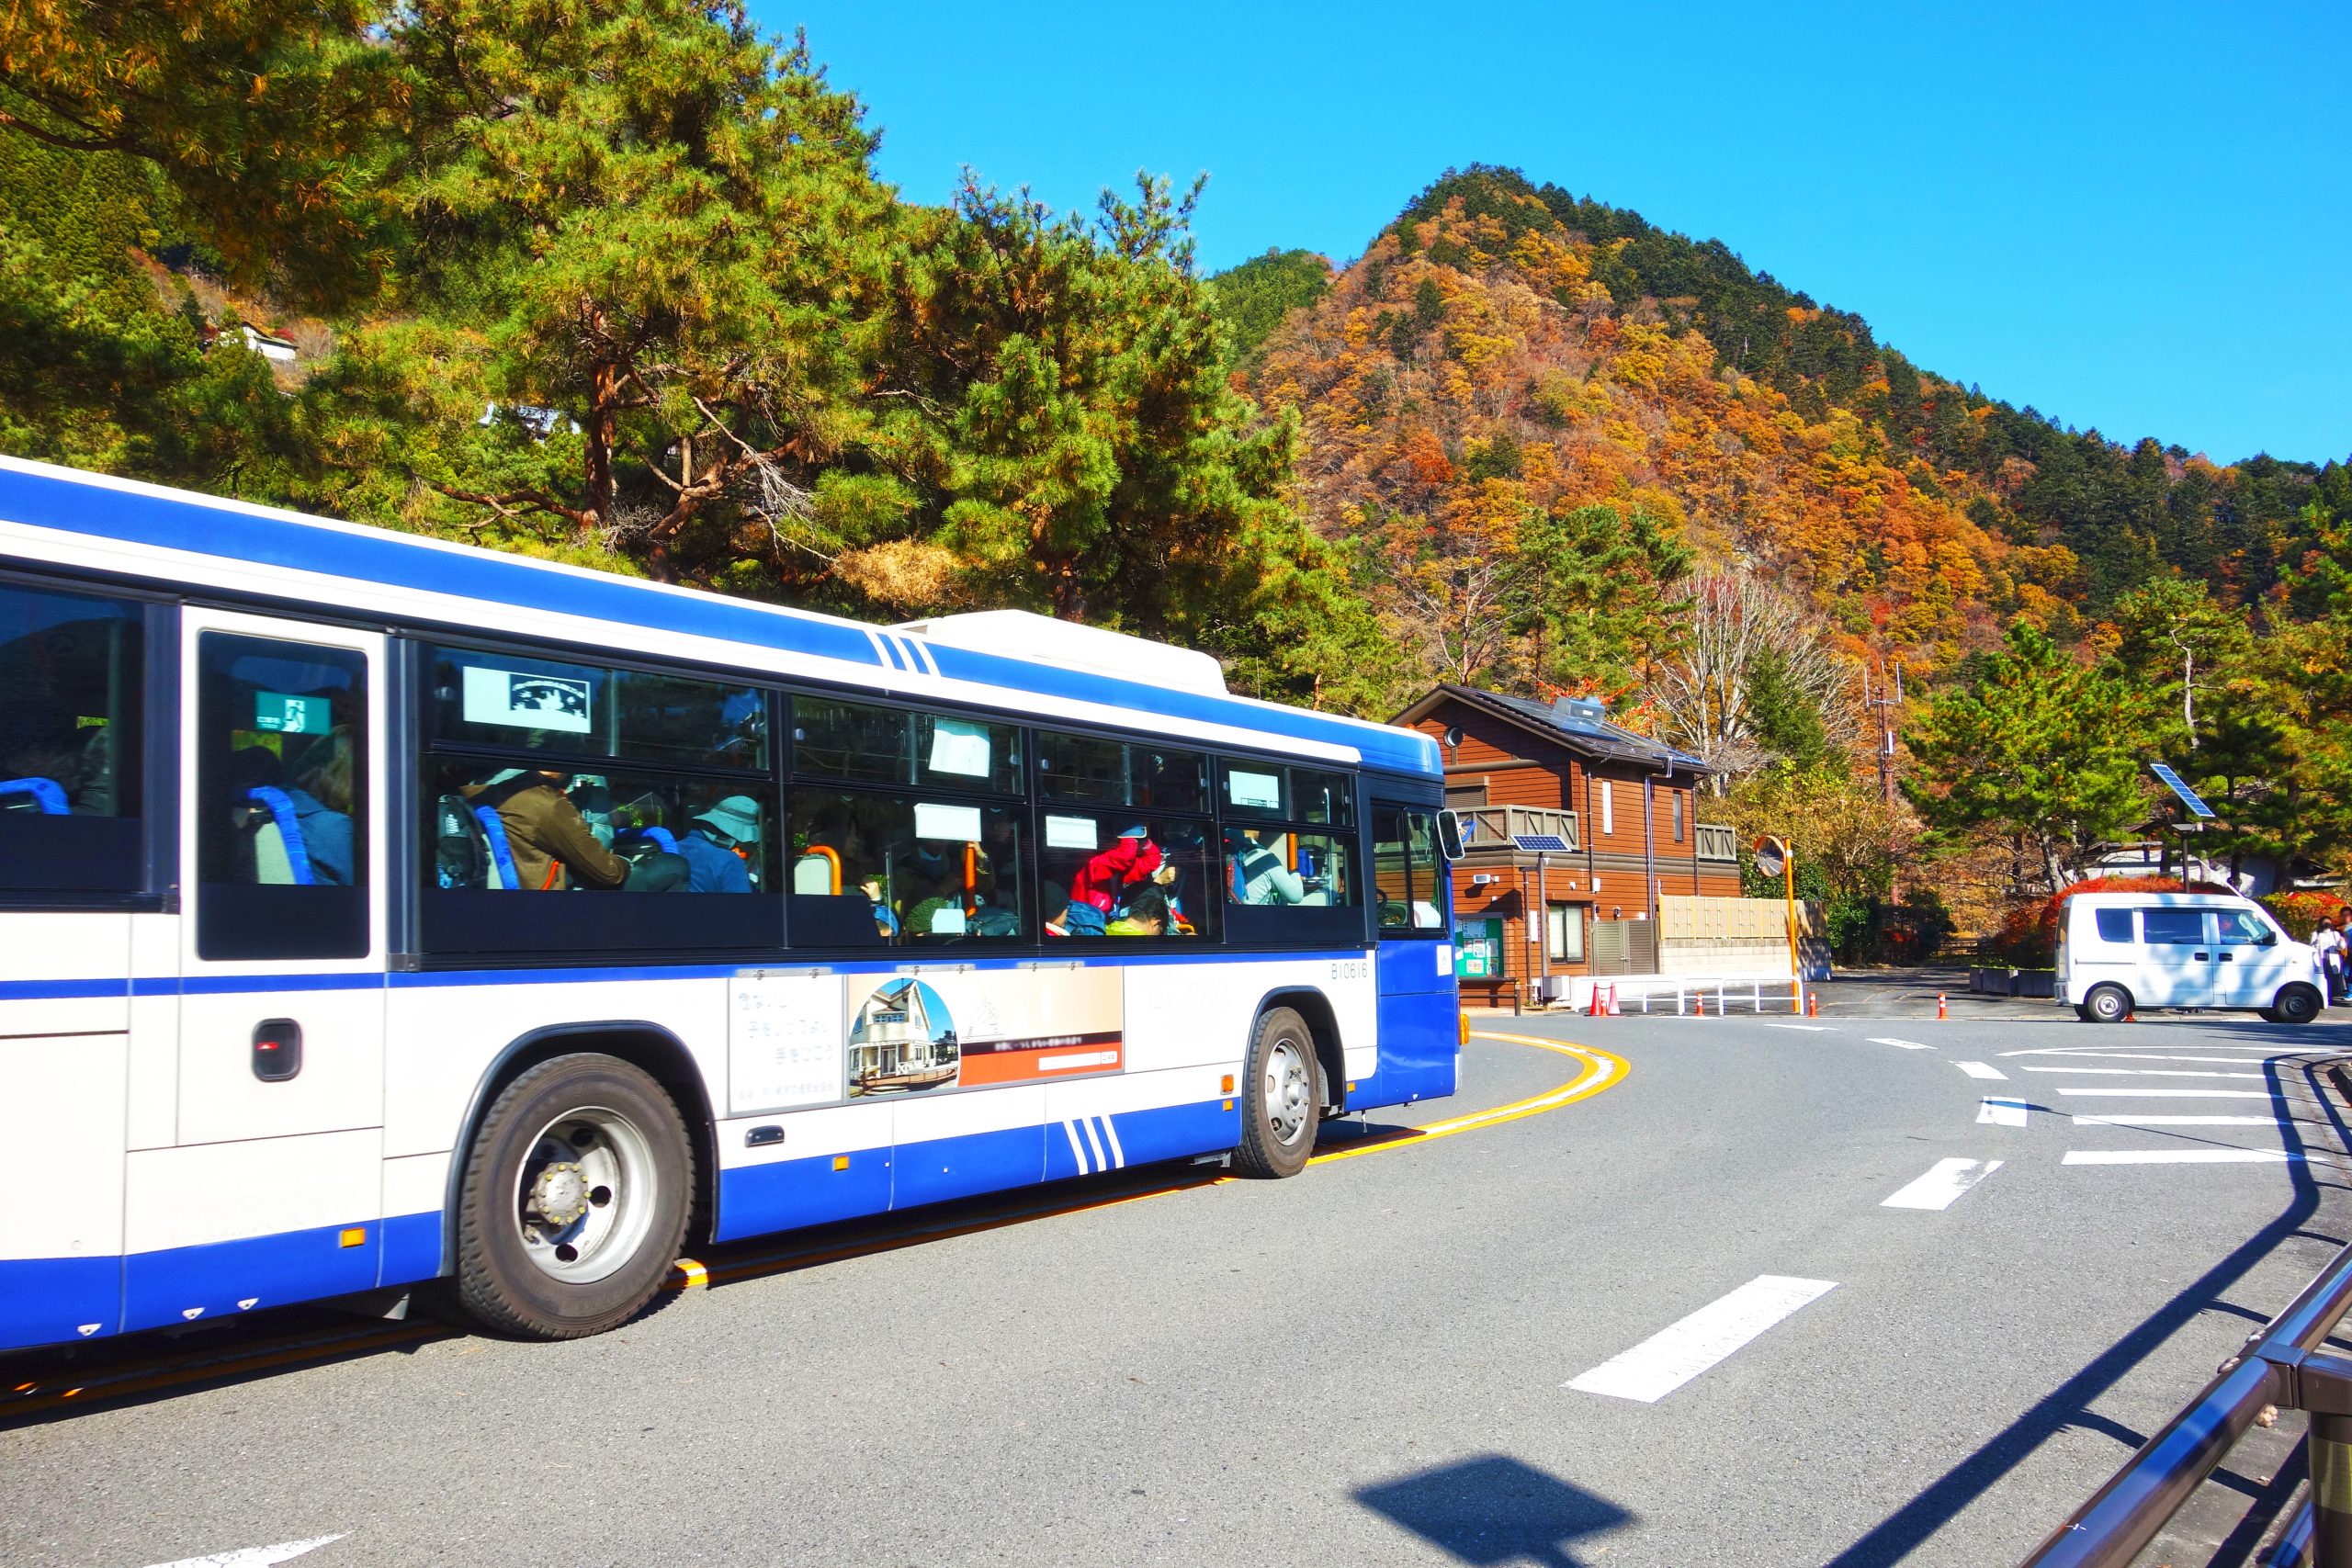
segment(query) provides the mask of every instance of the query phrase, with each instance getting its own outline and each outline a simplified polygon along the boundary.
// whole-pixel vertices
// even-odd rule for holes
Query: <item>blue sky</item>
[[[2352,5],[1900,1],[1801,7],[1747,4],[1235,6],[981,5],[750,0],[764,27],[807,26],[812,51],[885,133],[879,168],[910,200],[943,200],[967,164],[987,179],[1075,209],[1138,170],[1212,179],[1195,226],[1203,262],[1213,270],[1274,246],[1351,258],[1416,191],[1450,164],[1506,164],[1700,238],[1714,236],[1787,284],[1854,311],[1921,366],[2120,440],[2150,434],[2226,461],[2262,452],[2312,461],[2352,455]]]

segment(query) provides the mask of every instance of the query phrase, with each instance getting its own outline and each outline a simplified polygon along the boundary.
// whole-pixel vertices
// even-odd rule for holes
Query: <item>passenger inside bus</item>
[[[1288,864],[1279,847],[1289,836],[1279,834],[1272,844],[1261,840],[1257,829],[1229,828],[1225,831],[1231,901],[1250,905],[1296,905],[1308,901],[1308,881]]]
[[[1157,886],[1144,886],[1133,895],[1120,917],[1108,922],[1104,933],[1110,936],[1160,936],[1170,933],[1171,916],[1166,897]]]

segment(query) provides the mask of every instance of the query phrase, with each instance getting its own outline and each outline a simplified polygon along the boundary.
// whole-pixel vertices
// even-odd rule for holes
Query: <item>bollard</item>
[[[1809,1018],[1817,1018],[1818,1014],[1817,1006],[1817,994],[1809,992],[1805,995],[1805,1016]]]
[[[1701,1017],[1706,1016],[1705,1001],[1703,990],[1695,990],[1693,994],[1695,1008],[1695,1015]]]
[[[2322,1568],[2342,1568],[2352,1563],[2352,1416],[2313,1413],[2309,1419],[2308,1451],[2313,1513],[2312,1562]]]
[[[1945,993],[1938,992],[1938,1011],[1937,1016],[1939,1021],[1948,1020],[1948,1011]]]

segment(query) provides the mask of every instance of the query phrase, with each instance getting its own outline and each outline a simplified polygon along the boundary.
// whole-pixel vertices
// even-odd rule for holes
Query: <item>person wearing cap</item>
[[[760,839],[759,806],[750,796],[729,795],[691,819],[691,829],[677,840],[677,853],[687,863],[686,892],[746,893],[752,891],[745,856],[738,852],[738,845],[750,850]]]
[[[1175,867],[1166,863],[1160,847],[1151,840],[1147,825],[1136,823],[1125,827],[1114,845],[1089,858],[1073,875],[1069,890],[1069,903],[1088,905],[1108,915],[1125,902],[1132,890],[1156,884],[1163,888],[1176,878]]]

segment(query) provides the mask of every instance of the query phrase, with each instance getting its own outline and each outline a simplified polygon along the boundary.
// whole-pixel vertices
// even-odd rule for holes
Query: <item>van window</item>
[[[2128,945],[2133,942],[2132,910],[2120,908],[2101,908],[2094,911],[2098,937],[2102,942]]]
[[[2256,945],[2273,940],[2270,929],[2257,914],[2251,910],[2237,908],[2216,910],[2220,942],[2224,944],[2242,945]]]
[[[2149,945],[2199,945],[2205,942],[2203,910],[2194,908],[2149,908],[2143,910],[2143,939]]]

